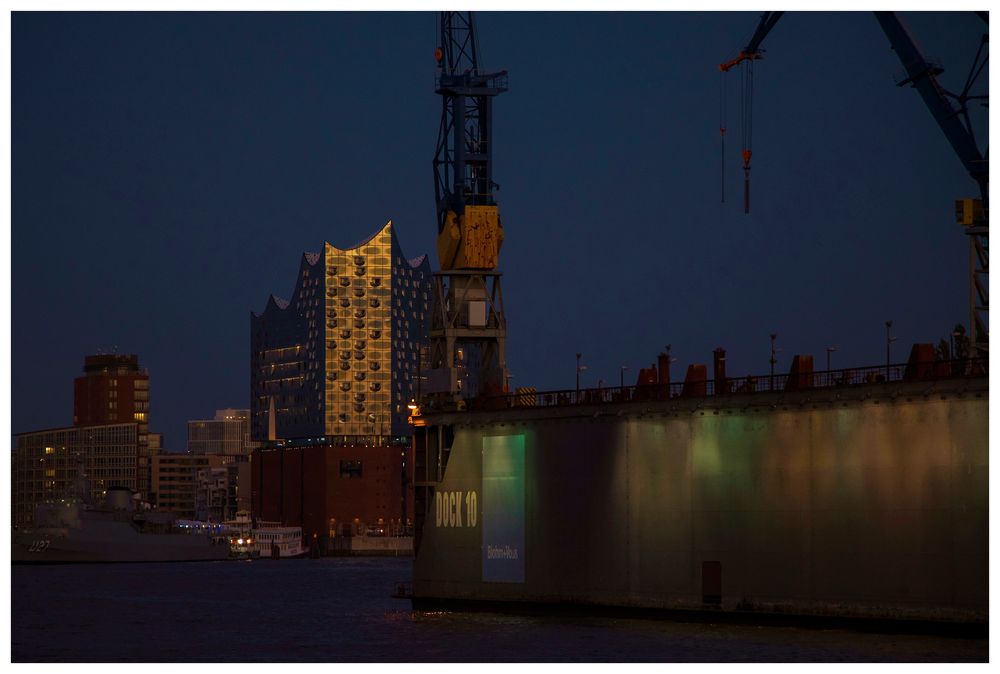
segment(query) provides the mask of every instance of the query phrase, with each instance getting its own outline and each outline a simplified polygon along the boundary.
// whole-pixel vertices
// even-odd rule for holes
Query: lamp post
[[[963,346],[962,339],[967,336],[962,325],[956,325],[954,330],[951,333],[951,359],[956,360],[960,357],[957,352],[958,347]],[[964,356],[968,357],[968,349],[963,349],[965,352]]]
[[[891,336],[891,329],[893,322],[892,320],[885,320],[886,332],[886,382],[888,382],[890,377],[891,349],[891,344],[896,338]]]
[[[581,360],[582,354],[578,352],[576,355],[576,401],[579,401],[580,384]]]
[[[831,353],[837,350],[837,347],[826,347],[826,368],[827,372],[831,371]]]
[[[770,354],[770,380],[769,389],[773,391],[774,389],[774,376],[776,361],[776,354],[782,350],[775,348],[777,334],[773,332],[770,336],[771,345]]]
[[[620,388],[624,390],[624,374],[625,370],[629,369],[627,366],[623,365],[621,366],[620,367]]]

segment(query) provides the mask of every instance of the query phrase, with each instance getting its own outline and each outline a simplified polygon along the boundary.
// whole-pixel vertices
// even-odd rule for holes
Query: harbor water
[[[337,558],[236,562],[204,562],[165,564],[92,564],[12,567],[12,658],[14,662],[540,662],[556,661],[577,662],[986,662],[989,642],[985,639],[865,632],[853,630],[723,624],[615,617],[412,611],[408,600],[391,597],[395,583],[410,580],[412,560],[396,558]]]

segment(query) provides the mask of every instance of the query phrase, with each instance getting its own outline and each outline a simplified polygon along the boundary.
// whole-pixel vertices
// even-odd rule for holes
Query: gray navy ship
[[[230,546],[227,538],[178,521],[170,512],[138,509],[130,491],[124,488],[110,488],[103,507],[94,506],[77,497],[42,503],[36,507],[34,523],[31,528],[14,532],[12,544],[12,563],[159,562],[224,560],[230,556]]]

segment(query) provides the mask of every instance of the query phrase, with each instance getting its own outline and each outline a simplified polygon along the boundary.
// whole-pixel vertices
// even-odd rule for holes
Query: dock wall
[[[413,593],[418,598],[574,603],[681,609],[751,610],[802,614],[985,621],[988,614],[988,393],[986,378],[972,380],[884,384],[848,390],[559,408],[440,414],[427,421],[454,427],[454,440],[446,469],[426,521],[415,561]]]

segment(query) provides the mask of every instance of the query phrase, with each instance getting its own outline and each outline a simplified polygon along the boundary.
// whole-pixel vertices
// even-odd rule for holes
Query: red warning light
[[[435,54],[434,54],[436,63],[440,63],[442,61],[443,57],[443,53],[442,49],[439,47],[435,49]]]

